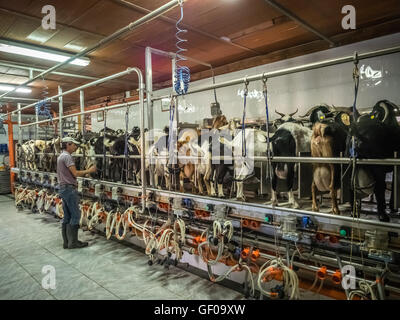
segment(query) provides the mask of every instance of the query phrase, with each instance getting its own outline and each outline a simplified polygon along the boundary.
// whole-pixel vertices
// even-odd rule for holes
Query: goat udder
[[[287,178],[288,170],[286,163],[284,166],[284,170],[280,170],[277,168],[276,167],[275,172],[278,178],[281,179],[285,179]]]

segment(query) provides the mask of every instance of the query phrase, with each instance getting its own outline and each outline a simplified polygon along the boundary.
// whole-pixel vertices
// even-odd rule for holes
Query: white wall
[[[293,112],[299,107],[299,114],[303,114],[314,105],[321,103],[333,104],[339,106],[351,106],[354,98],[354,88],[352,76],[353,63],[339,65],[280,77],[268,80],[269,94],[268,98],[272,120],[278,116],[272,111],[276,109],[284,113]],[[360,66],[369,67],[382,73],[382,78],[374,80],[367,79],[364,72],[360,85],[358,104],[360,108],[372,107],[379,99],[388,99],[400,105],[400,98],[398,91],[400,80],[400,66],[399,61],[400,53],[361,61]],[[286,60],[219,76],[216,77],[216,83],[285,68],[345,56],[353,55],[356,50],[360,53],[400,45],[400,33],[383,37]],[[213,91],[209,91],[186,96],[180,99],[180,122],[202,123],[202,119],[211,117],[210,110],[210,103],[214,101]],[[241,117],[243,108],[243,100],[237,92],[243,89],[244,85],[217,89],[217,96],[223,112],[228,118]],[[262,82],[251,83],[249,87],[250,93],[256,91],[258,97],[248,97],[247,106],[247,118],[265,118],[265,106],[262,94]],[[110,111],[107,118],[107,126],[114,129],[125,128],[125,109]],[[154,105],[154,127],[161,128],[168,124],[169,112],[161,112],[161,101],[156,101]],[[139,107],[131,107],[129,119],[129,130],[134,126],[139,126]],[[98,123],[96,114],[92,114],[92,131],[97,131],[104,127],[104,122]],[[208,78],[190,84],[190,89],[212,83],[212,79]],[[155,96],[168,94],[172,91],[170,87],[154,93]]]

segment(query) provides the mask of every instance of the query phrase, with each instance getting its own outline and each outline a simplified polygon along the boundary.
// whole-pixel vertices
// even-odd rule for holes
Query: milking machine
[[[189,264],[203,270],[211,282],[221,282],[227,285],[242,284],[241,290],[249,299],[301,299],[305,290],[343,299],[359,297],[363,299],[398,299],[400,292],[400,243],[398,237],[400,225],[362,218],[345,216],[334,216],[328,213],[272,206],[254,202],[245,202],[227,199],[153,188],[147,185],[147,178],[143,171],[140,185],[134,186],[121,177],[121,182],[111,182],[103,178],[105,173],[101,172],[101,180],[86,177],[78,178],[78,190],[81,195],[81,225],[88,231],[103,234],[108,238],[140,245],[148,257],[149,268],[158,264],[168,268],[183,267]],[[40,214],[51,213],[58,218],[62,218],[61,205],[57,197],[57,182],[55,173],[36,172],[25,168],[13,169],[17,176],[15,197],[17,207],[26,210],[37,210]],[[252,81],[262,80],[266,109],[268,140],[267,157],[255,157],[255,161],[267,162],[269,170],[273,161],[301,162],[332,161],[302,157],[289,159],[274,157],[269,147],[269,115],[267,79],[295,71],[287,69],[245,78],[245,85]],[[180,88],[186,94],[191,94],[184,82],[188,75],[183,70],[178,72],[177,79],[181,79]],[[352,270],[355,288],[344,288],[341,280],[349,280],[346,270]],[[245,94],[242,128],[243,148],[250,142],[245,140],[245,118],[246,98]],[[242,78],[239,82],[231,81],[227,84],[213,84],[210,89],[242,83]],[[103,171],[107,166],[106,159],[115,157],[104,153],[99,155],[103,160]],[[171,104],[171,120],[175,120],[177,108]],[[127,138],[125,134],[125,152],[121,157],[125,160],[130,157],[126,151]],[[143,168],[147,156],[143,152],[140,157]],[[350,159],[334,159],[345,165]],[[302,68],[297,67],[296,71],[307,70],[310,66]],[[214,105],[214,114],[219,114],[218,107]],[[146,95],[157,101],[150,91]],[[143,100],[139,101],[143,117]],[[144,134],[144,123],[141,123],[141,133]],[[108,116],[104,115],[104,130]],[[324,66],[324,63],[318,63],[314,67]],[[142,138],[142,151],[145,143]],[[272,173],[266,172],[269,179]],[[125,104],[118,107],[129,107]]]

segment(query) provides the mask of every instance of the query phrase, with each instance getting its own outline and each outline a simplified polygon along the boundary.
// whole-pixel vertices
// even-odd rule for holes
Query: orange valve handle
[[[270,267],[269,267],[267,273],[263,279],[264,282],[268,282],[272,280],[283,281],[283,272],[280,268]]]
[[[337,237],[333,235],[329,237],[329,241],[333,244],[335,244],[339,242],[339,241],[338,237]]]
[[[252,220],[250,222],[250,227],[254,229],[258,229],[260,225],[260,222]]]
[[[257,250],[253,250],[251,254],[251,260],[255,262],[259,257],[260,255],[260,253],[259,249],[255,249]]]
[[[326,236],[322,233],[319,232],[315,235],[316,239],[316,240],[321,241],[323,241],[325,237]]]
[[[201,237],[200,236],[196,236],[193,240],[193,241],[195,244],[199,244],[201,240]]]
[[[247,259],[247,257],[248,257],[250,253],[250,249],[249,248],[245,248],[241,253],[242,260],[243,259]]]
[[[317,272],[317,275],[320,280],[322,280],[326,279],[327,274],[327,270],[326,266],[321,267]]]
[[[332,275],[332,279],[333,283],[337,285],[341,284],[342,279],[342,275],[340,271],[341,270],[336,270],[334,274]]]

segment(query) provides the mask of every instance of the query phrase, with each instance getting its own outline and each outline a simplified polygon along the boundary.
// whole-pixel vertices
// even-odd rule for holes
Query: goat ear
[[[189,142],[190,140],[190,136],[187,136],[185,140],[187,141],[185,142]]]

